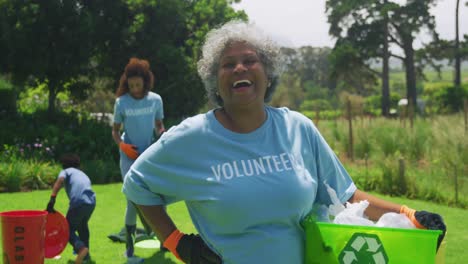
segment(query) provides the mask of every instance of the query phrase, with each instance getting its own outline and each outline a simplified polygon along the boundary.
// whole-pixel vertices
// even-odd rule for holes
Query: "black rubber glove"
[[[416,220],[423,226],[430,230],[441,230],[442,232],[438,239],[437,249],[438,249],[445,236],[446,232],[446,226],[444,222],[442,217],[438,214],[425,211],[416,211],[414,215]]]
[[[51,213],[55,213],[56,212],[54,208],[55,203],[56,199],[56,196],[51,196],[46,208],[47,212]]]
[[[204,242],[199,235],[189,234],[191,235],[183,235],[180,240],[176,248],[178,254],[183,261],[188,264],[221,264],[222,262],[221,258],[208,247]]]

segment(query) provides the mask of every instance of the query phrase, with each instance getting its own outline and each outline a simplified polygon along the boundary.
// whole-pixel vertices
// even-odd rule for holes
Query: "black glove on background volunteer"
[[[46,208],[47,212],[51,213],[55,213],[56,212],[54,208],[55,203],[56,199],[56,196],[51,196]]]

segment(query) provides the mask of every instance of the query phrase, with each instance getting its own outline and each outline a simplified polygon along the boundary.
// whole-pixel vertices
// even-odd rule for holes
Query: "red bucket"
[[[47,211],[26,210],[2,212],[0,214],[2,229],[3,259],[3,263],[14,264],[44,264],[45,250],[44,244],[45,238],[45,229],[46,225]]]

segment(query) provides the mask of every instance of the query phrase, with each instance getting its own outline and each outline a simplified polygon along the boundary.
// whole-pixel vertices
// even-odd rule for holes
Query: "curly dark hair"
[[[76,154],[72,153],[68,153],[63,155],[60,157],[60,163],[62,164],[62,168],[64,169],[72,167],[75,168],[79,168],[80,166],[80,157]]]
[[[144,84],[144,92],[146,96],[153,87],[154,83],[154,76],[150,69],[150,63],[146,60],[133,57],[129,61],[124,70],[123,74],[122,74],[119,82],[119,86],[116,92],[116,96],[119,97],[129,92],[128,79],[132,77],[142,77]]]

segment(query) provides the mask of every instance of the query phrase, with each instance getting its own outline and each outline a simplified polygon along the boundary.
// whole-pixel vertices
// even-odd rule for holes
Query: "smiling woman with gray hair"
[[[216,105],[220,106],[224,105],[222,99],[217,93],[218,89],[217,84],[217,77],[220,60],[222,53],[228,44],[236,41],[248,43],[256,52],[260,60],[263,65],[270,84],[265,95],[265,103],[270,101],[277,86],[279,77],[283,69],[280,51],[280,47],[271,38],[258,28],[253,26],[247,26],[243,22],[237,21],[232,21],[225,24],[222,28],[213,30],[208,33],[202,51],[203,56],[198,63],[198,71],[203,81],[209,100]]]
[[[378,199],[358,190],[342,165],[311,121],[300,113],[284,108],[275,108],[267,105],[278,82],[281,67],[279,48],[270,38],[252,24],[233,21],[209,32],[203,50],[203,55],[198,64],[199,73],[204,82],[209,98],[219,107],[208,112],[185,120],[165,133],[160,140],[149,148],[137,159],[125,178],[123,191],[131,201],[137,205],[165,247],[184,262],[194,264],[237,263],[304,264],[304,233],[300,223],[310,212],[315,204],[331,204],[324,182],[335,190],[341,202],[357,202],[366,198],[370,204],[365,213],[372,219],[377,219],[385,212],[403,212],[417,221],[417,213],[405,207]],[[163,207],[178,201],[184,201],[199,235],[187,235],[179,231]],[[445,228],[439,215],[429,213],[429,217],[439,223]]]

